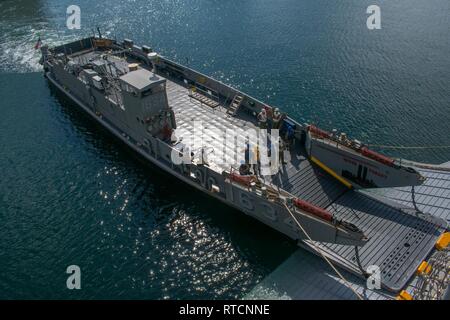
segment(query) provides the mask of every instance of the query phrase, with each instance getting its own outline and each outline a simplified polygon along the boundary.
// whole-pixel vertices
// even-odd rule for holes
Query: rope
[[[359,252],[359,250],[357,246],[354,246],[355,252],[356,261],[359,268],[363,276],[367,279],[369,276],[369,275],[364,269],[362,266],[360,259]]]
[[[384,145],[379,145],[371,144],[367,146],[373,147],[389,149],[445,149],[450,148],[450,145],[444,145],[424,146],[404,146]]]
[[[335,272],[342,280],[347,287],[352,290],[359,300],[364,300],[364,299],[350,284],[345,278],[337,269],[332,263],[322,252],[317,246],[309,235],[300,223],[295,217],[292,212],[286,204],[285,202],[284,205],[293,219],[297,224],[302,231],[311,242],[313,245],[315,249],[330,266]]]
[[[412,186],[411,191],[411,193],[412,203],[415,209],[418,213],[423,213],[417,206],[415,198],[415,190],[414,186]]]

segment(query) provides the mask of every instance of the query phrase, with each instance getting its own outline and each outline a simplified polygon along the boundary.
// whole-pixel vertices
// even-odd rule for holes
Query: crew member
[[[250,166],[246,163],[244,163],[240,165],[239,171],[240,175],[249,175],[251,174],[250,170]]]
[[[255,175],[257,175],[259,174],[260,162],[259,147],[257,146],[255,146],[252,151],[252,158],[249,160],[254,163],[252,163],[253,170]],[[255,162],[256,159],[256,164]]]
[[[265,109],[263,108],[260,112],[257,117],[259,123],[259,127],[262,129],[266,129],[267,127],[267,113]]]
[[[203,148],[202,146],[201,150],[201,154],[200,165],[204,165],[209,166],[208,160],[207,158],[207,154],[204,146]]]
[[[288,125],[286,129],[285,138],[286,145],[286,149],[291,150],[291,148],[294,143],[295,139],[295,135],[294,128],[290,125]]]

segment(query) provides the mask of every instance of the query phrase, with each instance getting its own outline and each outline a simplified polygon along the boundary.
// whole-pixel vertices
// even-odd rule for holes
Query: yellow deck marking
[[[340,176],[331,169],[324,164],[319,160],[313,156],[311,156],[311,160],[317,165],[332,176],[343,184],[347,187],[351,189],[352,188],[352,184]]]

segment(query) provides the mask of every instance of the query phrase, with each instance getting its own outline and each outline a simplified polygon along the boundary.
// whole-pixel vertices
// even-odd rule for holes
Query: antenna
[[[101,35],[100,29],[101,28],[97,27],[98,35],[99,33],[99,38],[102,39],[102,33]]]

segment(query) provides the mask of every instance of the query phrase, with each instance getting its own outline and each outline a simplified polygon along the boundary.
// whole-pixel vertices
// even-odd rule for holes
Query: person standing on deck
[[[205,147],[202,147],[201,150],[200,159],[200,163],[198,164],[203,165],[209,166],[209,165],[207,157],[207,153],[206,152]]]
[[[259,128],[264,129],[268,128],[267,127],[267,113],[265,109],[262,109],[258,115],[257,117],[259,125]]]
[[[259,151],[259,147],[257,146],[255,146],[252,150],[251,155],[250,162],[252,165],[254,173],[257,177],[259,175],[260,161]]]
[[[273,114],[273,112],[272,108],[266,107],[263,109],[266,111],[267,121],[267,129],[270,131],[272,128],[273,119],[272,121]]]
[[[247,142],[246,145],[244,152],[244,163],[241,164],[242,170],[243,169],[242,165],[245,165],[247,169],[246,172],[248,172],[249,175],[250,173],[250,167],[252,167],[255,174],[256,174],[257,170],[256,164],[254,163],[257,159],[257,158],[254,153],[251,149],[250,143]]]
[[[282,116],[282,115],[278,108],[275,108],[273,114],[272,119],[273,123],[272,128],[275,129],[279,129],[281,124]]]
[[[294,129],[293,127],[289,125],[286,130],[285,137],[284,141],[286,142],[285,147],[286,145],[286,149],[291,150],[292,146],[293,145],[295,141],[295,138],[294,133],[295,135]]]
[[[244,152],[244,162],[247,164],[251,163],[250,162],[250,145],[247,141],[246,146]]]

